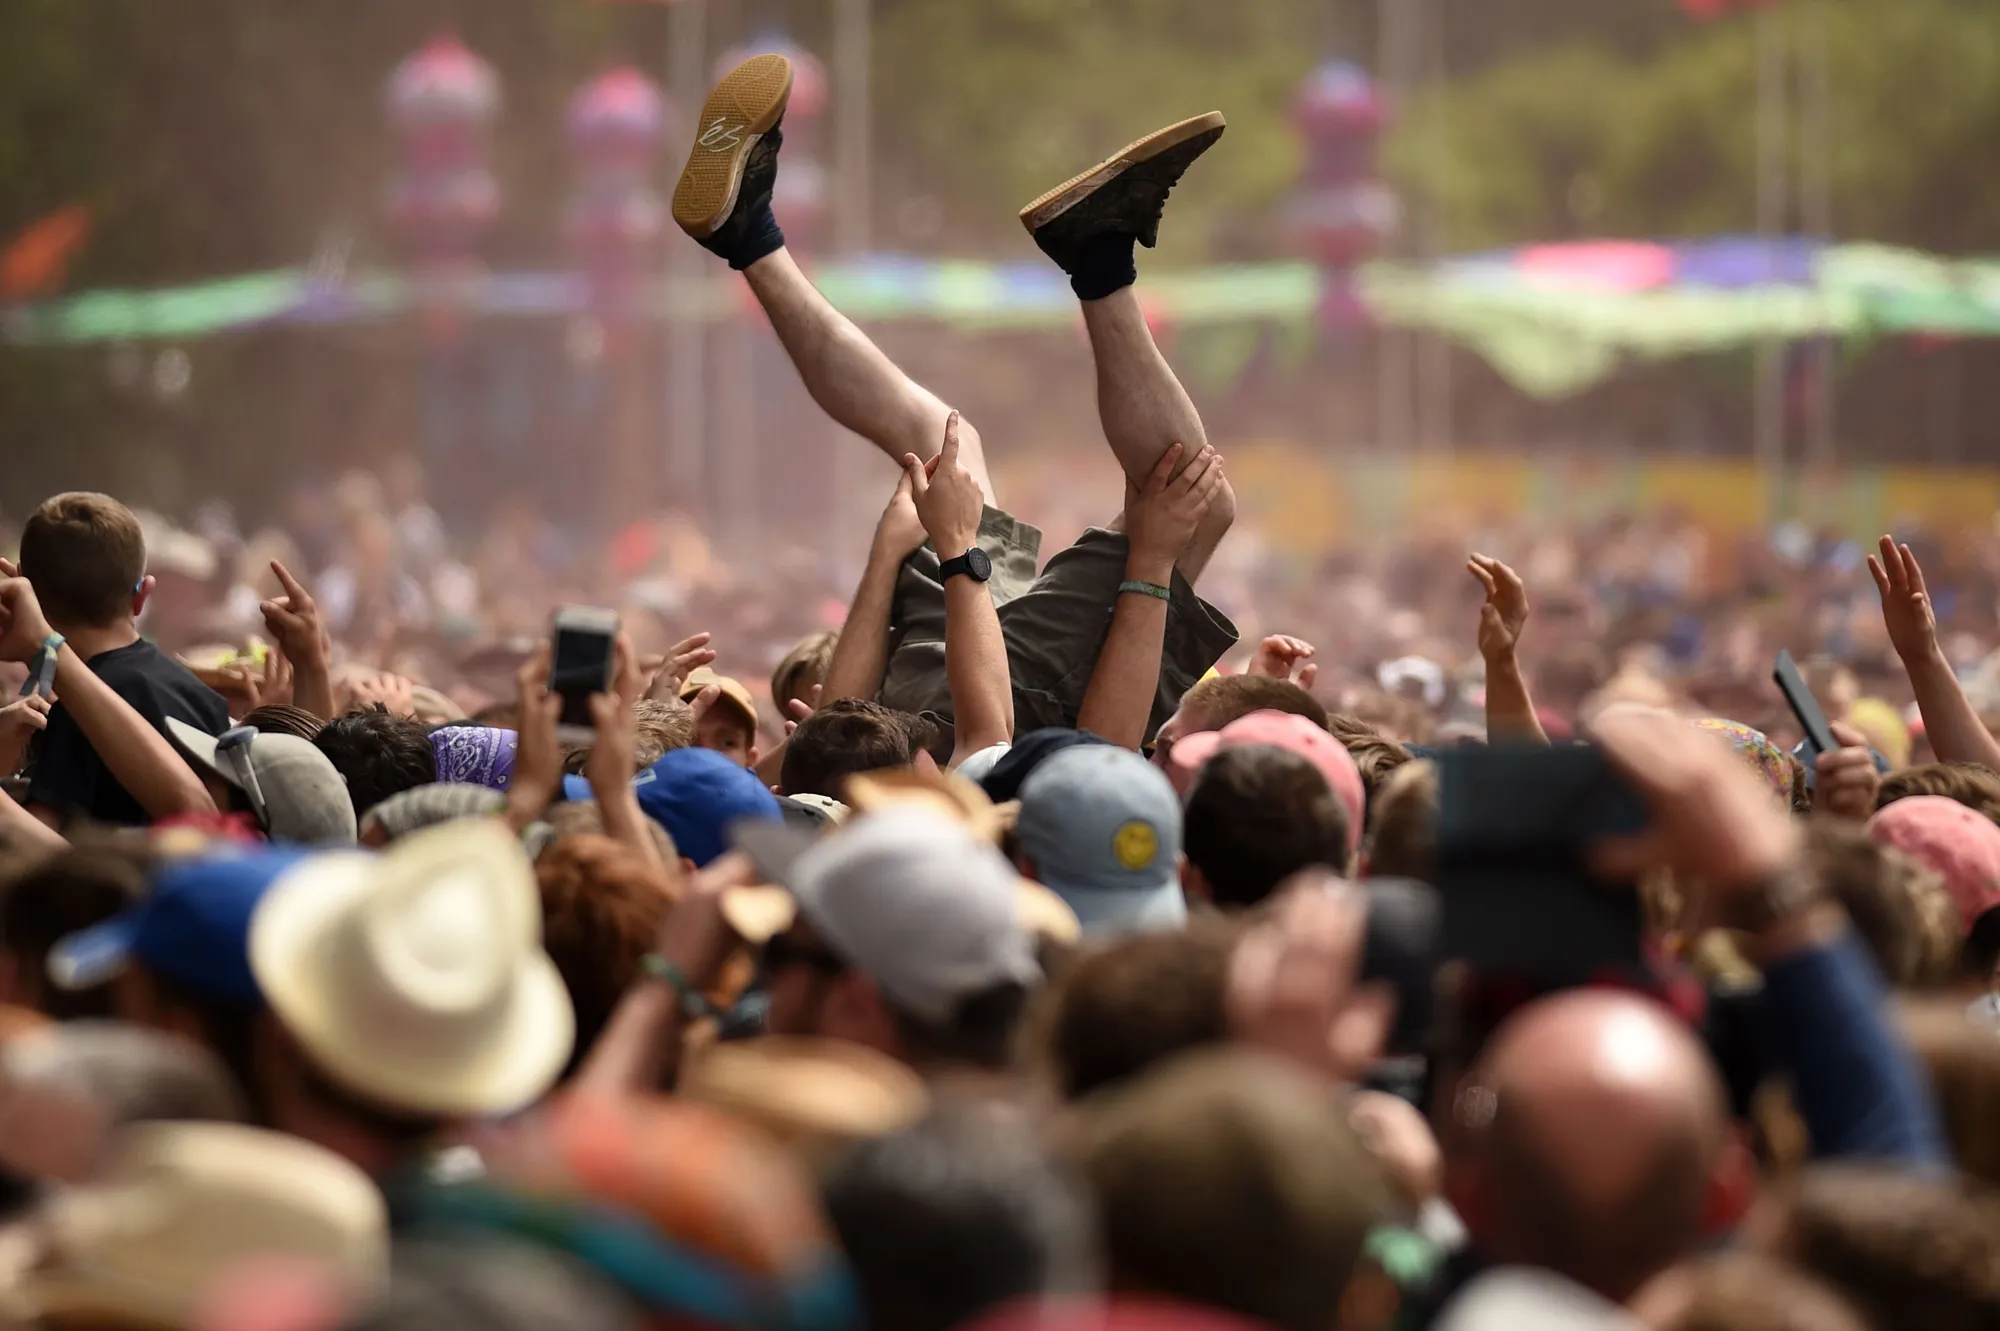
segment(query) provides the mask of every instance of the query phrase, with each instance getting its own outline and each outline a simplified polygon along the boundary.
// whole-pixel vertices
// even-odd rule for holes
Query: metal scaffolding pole
[[[1410,330],[1381,324],[1376,329],[1377,367],[1377,432],[1379,449],[1393,457],[1408,454],[1416,434],[1415,409],[1416,375],[1414,334]],[[1408,0],[1378,0],[1378,76],[1385,117],[1392,123],[1407,111],[1417,49],[1413,7]],[[1408,258],[1411,230],[1406,207],[1400,234],[1389,241],[1389,258]]]
[[[1797,15],[1800,26],[1799,60],[1801,88],[1799,178],[1800,217],[1805,234],[1823,243],[1833,240],[1832,159],[1833,148],[1832,83],[1826,0],[1808,0]],[[1833,338],[1821,337],[1812,346],[1812,374],[1807,411],[1806,458],[1816,468],[1829,466],[1836,460],[1837,412],[1836,379],[1838,348]]]
[[[1787,93],[1788,44],[1785,13],[1778,8],[1766,8],[1757,13],[1756,199],[1758,232],[1772,255],[1785,229],[1790,180],[1787,165],[1788,100]],[[1785,467],[1785,345],[1781,338],[1769,335],[1760,342],[1756,355],[1753,452],[1769,518],[1780,517]],[[1773,263],[1766,279],[1775,281],[1779,275]]]
[[[1419,344],[1417,414],[1421,450],[1450,456],[1454,449],[1451,361],[1451,342],[1440,333],[1434,331],[1424,336]],[[1421,84],[1435,90],[1446,80],[1445,17],[1442,0],[1410,0],[1420,26]],[[1449,254],[1449,239],[1443,202],[1429,199],[1418,233],[1421,260],[1430,264]],[[1441,110],[1432,118],[1432,133],[1424,148],[1432,163],[1432,179],[1443,179],[1450,169],[1450,144],[1447,120]]]
[[[833,45],[834,237],[836,251],[849,259],[867,252],[872,244],[872,0],[835,0]],[[825,427],[833,436],[829,472],[831,493],[825,508],[828,521],[826,548],[838,549],[853,525],[848,521],[851,498],[864,486],[870,452],[835,424]]]
[[[705,336],[701,297],[707,275],[702,253],[691,242],[670,245],[669,280],[670,311],[666,341],[666,364],[662,380],[666,396],[662,418],[667,424],[667,472],[670,503],[699,511],[707,507],[707,462]],[[706,0],[680,0],[671,7],[669,22],[669,64],[672,93],[681,126],[695,127],[707,89],[705,20]]]

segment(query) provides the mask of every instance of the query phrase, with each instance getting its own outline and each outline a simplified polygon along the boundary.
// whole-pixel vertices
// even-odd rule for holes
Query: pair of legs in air
[[[897,465],[907,453],[928,461],[941,447],[949,405],[909,377],[819,293],[786,250],[770,206],[792,69],[783,56],[754,56],[729,73],[711,92],[696,129],[697,139],[672,201],[676,222],[744,275],[815,402],[840,425],[867,439]],[[1030,204],[1020,216],[1040,247],[1067,272],[1081,303],[1094,360],[1100,421],[1132,494],[1172,444],[1184,445],[1184,467],[1207,441],[1199,414],[1154,342],[1135,292],[1134,245],[1153,246],[1167,194],[1189,165],[1223,133],[1223,116],[1214,112],[1158,131]],[[1225,486],[1176,567],[1188,585],[1198,579],[1233,519],[1234,499]],[[960,455],[995,510],[998,506],[980,435],[971,422],[960,421]],[[1108,615],[1115,590],[1103,600],[1102,615]]]

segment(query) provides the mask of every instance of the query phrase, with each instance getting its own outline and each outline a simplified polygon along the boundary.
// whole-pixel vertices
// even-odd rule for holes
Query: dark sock
[[[1089,238],[1082,246],[1075,266],[1070,272],[1071,286],[1078,298],[1086,301],[1102,299],[1136,282],[1136,268],[1134,254],[1135,237],[1129,234],[1105,233]]]
[[[733,270],[742,271],[764,257],[785,246],[785,238],[775,218],[770,202],[767,198],[757,211],[744,216],[742,229],[729,236],[726,248],[717,250]]]

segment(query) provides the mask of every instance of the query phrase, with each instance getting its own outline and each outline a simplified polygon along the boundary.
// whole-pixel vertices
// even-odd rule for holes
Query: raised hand
[[[0,580],[0,660],[24,663],[32,661],[52,632],[29,581],[16,576]]]
[[[1126,520],[1130,566],[1151,574],[1144,580],[1164,583],[1171,575],[1171,569],[1192,540],[1198,526],[1220,492],[1224,480],[1223,461],[1211,446],[1204,444],[1177,477],[1173,472],[1185,453],[1183,444],[1171,444],[1127,505]]]
[[[783,734],[788,740],[800,724],[811,717],[819,705],[823,691],[823,686],[817,684],[810,687],[808,699],[790,699],[786,707],[788,717],[783,726]]]
[[[282,563],[275,560],[269,566],[286,593],[281,597],[263,601],[260,606],[266,629],[296,671],[309,674],[329,672],[331,663],[330,640],[323,624],[316,602],[304,585],[290,573]]]
[[[0,707],[0,776],[9,776],[18,771],[24,759],[28,744],[35,733],[46,728],[48,715],[52,705],[50,699],[40,694],[33,694]]]
[[[1512,656],[1516,651],[1530,611],[1523,581],[1515,571],[1501,561],[1475,553],[1468,559],[1467,568],[1484,589],[1486,600],[1482,607],[1478,636],[1478,645],[1483,658],[1490,662]]]
[[[253,676],[246,667],[242,668],[243,682],[252,710],[264,706],[287,705],[294,703],[296,674],[285,652],[280,646],[273,644],[266,649],[263,665],[260,672]]]
[[[352,681],[350,706],[366,708],[379,704],[392,714],[401,717],[414,717],[417,711],[412,680],[386,671],[363,675]]]
[[[1675,716],[1614,710],[1598,718],[1597,741],[1647,807],[1651,821],[1645,833],[1601,844],[1593,853],[1596,872],[1612,881],[1635,881],[1646,871],[1664,868],[1705,885],[1716,898],[1761,888],[1799,859],[1799,835],[1788,810],[1780,806],[1768,789],[1721,741]]]
[[[1302,639],[1283,635],[1271,635],[1262,640],[1245,671],[1246,675],[1290,680],[1309,690],[1313,687],[1319,668],[1315,660],[1316,648]]]
[[[905,455],[903,465],[917,514],[941,559],[948,560],[962,555],[975,544],[984,504],[983,492],[960,460],[959,415],[955,410],[947,418],[941,452],[928,466],[912,454]]]
[[[1918,661],[1937,649],[1937,623],[1921,567],[1908,544],[1898,544],[1886,535],[1879,540],[1879,555],[1869,555],[1868,565],[1880,597],[1885,627],[1894,649],[1905,663]]]
[[[563,754],[557,731],[562,699],[547,689],[551,650],[545,640],[522,666],[516,676],[519,706],[518,737],[513,771],[508,787],[507,820],[519,831],[540,817],[561,786]],[[629,781],[631,769],[628,758],[625,779]]]
[[[1381,1054],[1395,1015],[1394,989],[1360,979],[1368,903],[1360,891],[1325,869],[1304,871],[1281,885],[1270,909],[1244,932],[1231,955],[1225,982],[1225,1014],[1234,1037],[1340,1081],[1358,1080]]]
[[[1817,755],[1813,800],[1814,813],[1864,824],[1873,815],[1881,781],[1866,737],[1853,727],[1834,721],[1830,726],[1841,748]]]
[[[713,635],[703,631],[674,644],[657,667],[651,683],[644,693],[647,698],[660,701],[678,700],[687,678],[696,669],[713,664],[718,658],[716,652],[709,647]]]
[[[594,790],[615,790],[629,784],[636,766],[636,725],[632,705],[640,693],[641,676],[627,635],[621,632],[614,643],[613,691],[595,694],[589,699],[595,735],[583,771]]]
[[[899,475],[898,483],[878,523],[874,539],[877,550],[881,553],[901,560],[922,546],[928,534],[916,508],[910,473],[906,471]]]

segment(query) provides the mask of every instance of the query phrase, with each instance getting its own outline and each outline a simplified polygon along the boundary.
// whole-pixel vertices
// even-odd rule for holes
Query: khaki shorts
[[[1093,527],[1036,574],[1041,532],[990,506],[983,511],[977,542],[994,564],[989,584],[1006,644],[1014,694],[1016,733],[1074,724],[1107,633],[1126,565],[1127,539],[1124,534]],[[908,558],[900,572],[892,613],[888,662],[879,701],[892,708],[931,717],[945,729],[948,749],[952,712],[944,648],[945,609],[938,554],[928,543]],[[1238,642],[1238,631],[1225,615],[1201,599],[1177,569],[1173,577],[1160,674],[1147,732],[1148,738],[1175,712],[1183,695]]]

